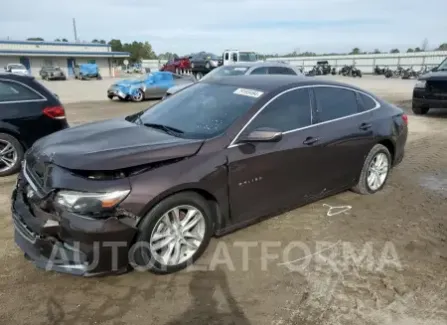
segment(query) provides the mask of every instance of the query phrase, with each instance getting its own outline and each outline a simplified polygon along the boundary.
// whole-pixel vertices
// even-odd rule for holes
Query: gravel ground
[[[423,118],[410,115],[409,124],[410,131],[405,160],[393,172],[385,190],[374,195],[362,196],[347,192],[286,213],[212,241],[204,257],[200,259],[194,269],[167,276],[156,276],[148,273],[134,272],[120,276],[86,279],[39,270],[26,260],[14,244],[9,198],[15,177],[1,178],[0,208],[0,324],[67,325],[101,324],[118,325],[182,324],[325,325],[430,325],[447,324],[447,219],[447,154],[445,150],[447,114],[436,111]],[[87,102],[66,105],[70,123],[74,124],[121,115],[139,110],[149,103]],[[408,95],[402,96],[405,86],[393,92],[388,89],[378,93],[405,108],[409,108]],[[245,257],[243,247],[249,248]]]

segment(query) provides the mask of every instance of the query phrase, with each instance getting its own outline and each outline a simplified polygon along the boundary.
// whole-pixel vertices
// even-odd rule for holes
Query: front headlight
[[[55,195],[55,204],[70,212],[81,214],[94,214],[105,210],[109,210],[115,207],[126,198],[130,191],[131,190],[122,190],[103,193],[92,193],[62,190]]]
[[[211,60],[210,62],[213,67],[217,67],[218,65],[218,61]]]
[[[426,80],[418,80],[416,84],[415,83],[415,88],[425,88],[426,86]]]

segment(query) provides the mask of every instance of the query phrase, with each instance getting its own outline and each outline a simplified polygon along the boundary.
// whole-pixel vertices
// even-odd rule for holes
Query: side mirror
[[[282,138],[282,132],[276,129],[268,128],[259,128],[254,130],[245,136],[241,137],[238,142],[242,143],[261,142],[277,142],[281,140]]]
[[[437,71],[437,67],[434,68],[430,70],[433,72],[436,72]]]

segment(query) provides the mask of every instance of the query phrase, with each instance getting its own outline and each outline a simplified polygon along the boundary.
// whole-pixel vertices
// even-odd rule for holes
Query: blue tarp
[[[99,71],[97,64],[93,64],[89,63],[87,64],[81,64],[79,65],[80,73],[85,76],[96,76],[98,73],[98,69]]]

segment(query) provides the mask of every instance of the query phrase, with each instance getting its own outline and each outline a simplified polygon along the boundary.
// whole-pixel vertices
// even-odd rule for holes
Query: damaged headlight
[[[415,88],[425,88],[426,86],[426,80],[418,80],[415,85]]]
[[[92,193],[62,190],[55,195],[55,203],[59,206],[70,212],[81,214],[93,214],[101,212],[101,211],[111,209],[115,207],[126,198],[130,191],[131,190],[122,190],[103,193]]]

